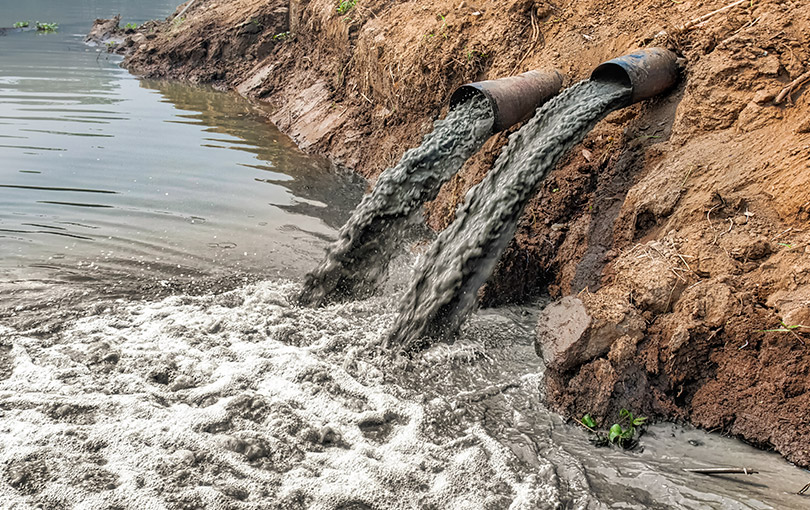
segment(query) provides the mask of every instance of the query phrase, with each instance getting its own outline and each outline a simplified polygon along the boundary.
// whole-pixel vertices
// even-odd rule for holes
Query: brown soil
[[[270,119],[308,151],[320,152],[372,179],[412,147],[446,109],[445,102],[454,88],[468,81],[506,76],[534,68],[560,68],[570,83],[586,77],[598,63],[646,44],[666,45],[686,58],[685,80],[669,95],[613,113],[556,169],[529,205],[516,237],[482,296],[486,305],[523,300],[546,290],[556,297],[579,294],[589,315],[621,329],[631,317],[634,331],[605,337],[549,369],[547,396],[554,407],[567,414],[611,418],[622,406],[658,417],[680,418],[777,450],[799,464],[810,465],[810,346],[806,328],[765,331],[810,323],[810,95],[806,84],[777,106],[773,99],[788,83],[810,69],[810,6],[796,1],[756,0],[730,9],[681,34],[675,27],[724,5],[726,1],[639,1],[573,0],[563,6],[542,1],[444,0],[409,1],[361,0],[348,13],[338,14],[336,0],[195,0],[182,15],[147,26],[124,40],[128,68],[144,76],[178,78],[230,88],[273,105]],[[427,209],[427,223],[438,230],[447,225],[467,190],[481,179],[507,139],[504,134],[494,137]]]

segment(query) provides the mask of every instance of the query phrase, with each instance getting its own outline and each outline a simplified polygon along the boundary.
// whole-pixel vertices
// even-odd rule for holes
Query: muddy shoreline
[[[567,416],[592,415],[603,421],[624,407],[659,418],[680,419],[776,450],[798,465],[809,466],[810,354],[805,326],[810,324],[810,131],[810,98],[804,85],[775,105],[779,92],[810,68],[810,8],[791,1],[763,1],[730,9],[686,31],[675,30],[725,2],[638,3],[631,6],[577,0],[562,8],[542,1],[486,2],[415,2],[367,1],[340,15],[331,1],[198,0],[183,5],[166,21],[149,23],[124,36],[120,46],[126,67],[138,75],[209,83],[270,104],[270,119],[307,151],[320,153],[372,179],[426,133],[433,119],[446,113],[445,101],[454,88],[468,81],[506,76],[534,68],[561,68],[569,84],[585,77],[596,64],[651,41],[662,30],[672,34],[654,39],[686,58],[685,80],[667,96],[616,112],[603,121],[550,175],[525,212],[517,234],[482,295],[485,305],[522,301],[545,291],[582,311],[578,334],[564,339],[552,328],[539,328],[543,345],[562,346],[544,354],[549,364],[546,393],[550,405]],[[446,227],[467,190],[481,180],[507,138],[505,133],[492,138],[427,209],[427,223],[436,230]]]

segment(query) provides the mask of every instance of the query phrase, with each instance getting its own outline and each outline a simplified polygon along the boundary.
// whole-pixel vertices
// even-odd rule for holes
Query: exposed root
[[[784,88],[782,90],[776,97],[773,102],[776,105],[780,104],[787,98],[792,102],[790,95],[794,91],[803,85],[805,82],[810,81],[810,71],[807,71],[794,80]]]

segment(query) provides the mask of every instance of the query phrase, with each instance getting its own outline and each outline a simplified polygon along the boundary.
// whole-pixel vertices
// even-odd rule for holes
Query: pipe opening
[[[478,97],[487,101],[492,111],[493,119],[498,119],[498,112],[497,103],[486,91],[479,88],[473,84],[459,87],[452,95],[449,102],[451,110],[475,97]]]
[[[590,78],[592,81],[596,81],[620,84],[628,88],[632,88],[633,84],[632,80],[626,69],[625,69],[620,65],[610,62],[606,62],[598,66],[592,73]]]
[[[538,107],[560,91],[562,83],[562,77],[557,70],[547,71],[541,71],[533,70],[519,75],[495,80],[489,80],[463,85],[450,96],[450,105],[451,109],[474,97],[480,97],[486,100],[490,106],[493,118],[493,133],[506,130],[518,123],[526,120],[532,116]]]

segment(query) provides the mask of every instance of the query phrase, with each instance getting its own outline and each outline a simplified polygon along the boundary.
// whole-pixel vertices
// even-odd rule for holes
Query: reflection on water
[[[126,2],[75,1],[56,7],[41,1],[21,6],[0,0],[0,27],[24,19],[37,19],[43,10],[60,22],[58,34],[9,33],[0,40],[0,280],[13,281],[37,279],[75,281],[78,272],[83,279],[105,281],[111,276],[162,279],[235,273],[301,275],[322,254],[322,248],[362,195],[362,183],[355,177],[334,172],[326,161],[302,154],[293,143],[266,121],[258,107],[233,94],[180,84],[138,80],[117,66],[119,60],[84,45],[81,41],[93,18],[127,10]],[[138,5],[138,18],[124,17],[125,22],[164,16],[174,9],[174,1],[152,1]]]
[[[260,170],[253,179],[258,183],[264,183],[285,188],[294,198],[290,203],[280,202],[273,204],[287,212],[316,217],[334,229],[338,229],[348,218],[353,207],[362,195],[362,181],[351,174],[336,174],[334,170],[327,171],[323,160],[304,156],[292,141],[269,124],[256,126],[257,110],[260,106],[249,103],[239,96],[191,87],[184,84],[146,80],[141,82],[144,87],[160,91],[163,97],[177,108],[196,113],[178,115],[178,119],[169,121],[193,125],[202,124],[208,126],[202,146],[212,148],[227,148],[252,154],[256,160],[250,163],[236,163],[246,168]]]

